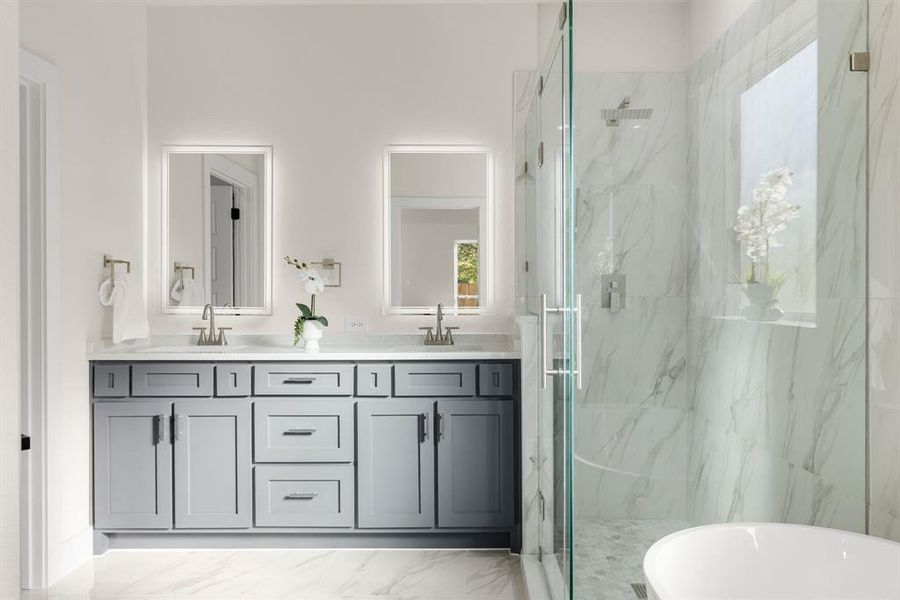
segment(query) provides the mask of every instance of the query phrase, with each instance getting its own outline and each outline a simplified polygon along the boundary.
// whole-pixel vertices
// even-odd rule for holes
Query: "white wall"
[[[133,272],[140,278],[143,249],[142,224],[146,106],[146,13],[143,7],[64,2],[53,4],[24,4],[21,8],[21,43],[24,48],[58,66],[60,77],[60,133],[63,287],[64,329],[58,339],[61,346],[64,397],[49,399],[48,412],[48,500],[49,578],[55,580],[91,556],[89,371],[86,359],[86,340],[111,334],[110,314],[98,304],[97,287],[103,274],[102,259],[104,252],[133,262]]]
[[[687,2],[678,0],[618,1],[592,1],[574,0],[574,66],[577,72],[598,72],[685,71],[689,65],[687,29]],[[558,22],[559,4],[540,4],[538,29],[539,47],[539,60],[543,62],[550,38]]]
[[[153,332],[188,332],[198,318],[160,315],[158,249],[159,147],[164,144],[265,144],[274,146],[275,258],[290,255],[313,261],[330,256],[343,263],[343,288],[329,288],[318,301],[319,310],[331,319],[333,330],[342,330],[345,317],[367,317],[372,332],[413,332],[431,318],[382,315],[382,151],[388,144],[474,144],[490,146],[495,157],[497,315],[460,318],[464,331],[509,331],[513,300],[513,155],[513,71],[534,68],[536,8],[528,4],[408,5],[384,5],[213,7],[154,7],[149,10],[149,107],[151,320]],[[295,272],[278,262],[274,267],[274,316],[233,319],[236,331],[289,334],[298,302],[305,298]]]
[[[20,320],[19,305],[19,240],[18,87],[19,58],[18,53],[19,6],[16,0],[0,2],[0,191],[0,213],[3,217],[0,221],[0,329],[3,333],[3,341],[0,345],[0,581],[0,599],[18,599],[20,582],[19,551],[20,547],[19,530],[19,356],[20,352],[19,333]]]
[[[690,62],[692,63],[702,56],[749,8],[759,0],[691,0],[689,4],[688,17],[688,27]]]

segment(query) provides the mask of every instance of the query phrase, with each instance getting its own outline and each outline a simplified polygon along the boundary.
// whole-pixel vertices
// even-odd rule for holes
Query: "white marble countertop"
[[[260,335],[231,335],[227,346],[195,346],[195,336],[175,335],[153,337],[147,340],[114,344],[106,340],[88,344],[87,359],[93,361],[314,361],[433,360],[481,360],[518,359],[520,355],[518,344],[513,335],[499,334],[460,334],[455,337],[456,343],[452,346],[424,346],[421,335],[406,335],[337,334],[323,338],[320,352],[310,353],[293,346],[291,337]]]

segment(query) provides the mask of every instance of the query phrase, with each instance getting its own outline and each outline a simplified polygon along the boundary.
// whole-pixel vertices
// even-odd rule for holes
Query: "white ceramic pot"
[[[320,345],[319,341],[323,336],[323,326],[317,321],[310,320],[305,322],[301,338],[304,342],[304,350],[307,352],[318,352],[320,349]]]
[[[742,311],[745,317],[750,320],[763,321],[774,321],[780,319],[784,314],[782,310],[777,307],[777,299],[775,296],[775,287],[765,283],[748,283],[744,285],[743,290],[750,303],[748,306],[744,307]]]

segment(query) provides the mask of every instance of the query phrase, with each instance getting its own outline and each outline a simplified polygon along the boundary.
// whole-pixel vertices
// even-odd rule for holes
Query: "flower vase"
[[[755,282],[744,284],[743,291],[750,303],[742,309],[742,313],[748,320],[761,321],[774,321],[779,319],[785,314],[777,305],[778,299],[775,297],[776,287],[772,285],[764,283]]]
[[[320,351],[320,345],[319,341],[323,336],[323,327],[318,321],[310,320],[305,322],[301,338],[304,342],[304,351],[312,353]]]

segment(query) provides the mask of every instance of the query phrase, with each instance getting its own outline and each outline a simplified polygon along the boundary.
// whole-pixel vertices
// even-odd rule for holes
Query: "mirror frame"
[[[382,228],[383,244],[382,268],[383,272],[383,315],[435,315],[437,306],[393,306],[391,297],[392,281],[391,258],[392,254],[391,175],[391,157],[395,154],[449,154],[453,153],[484,154],[486,162],[486,181],[485,214],[479,221],[484,224],[484,230],[480,232],[480,273],[482,305],[472,308],[445,306],[443,311],[447,314],[460,315],[482,315],[493,314],[494,304],[494,170],[493,153],[489,147],[481,145],[389,145],[384,147],[383,156],[383,224]]]
[[[169,302],[169,286],[172,264],[169,247],[169,157],[174,154],[262,154],[264,158],[264,193],[262,197],[264,213],[263,221],[264,231],[260,246],[260,255],[263,262],[263,306],[245,307],[215,307],[217,314],[228,315],[272,315],[273,293],[273,192],[272,188],[273,176],[273,146],[215,145],[163,145],[162,150],[161,170],[162,174],[160,234],[162,259],[160,269],[161,304],[163,314],[201,314],[204,307],[172,306]]]

